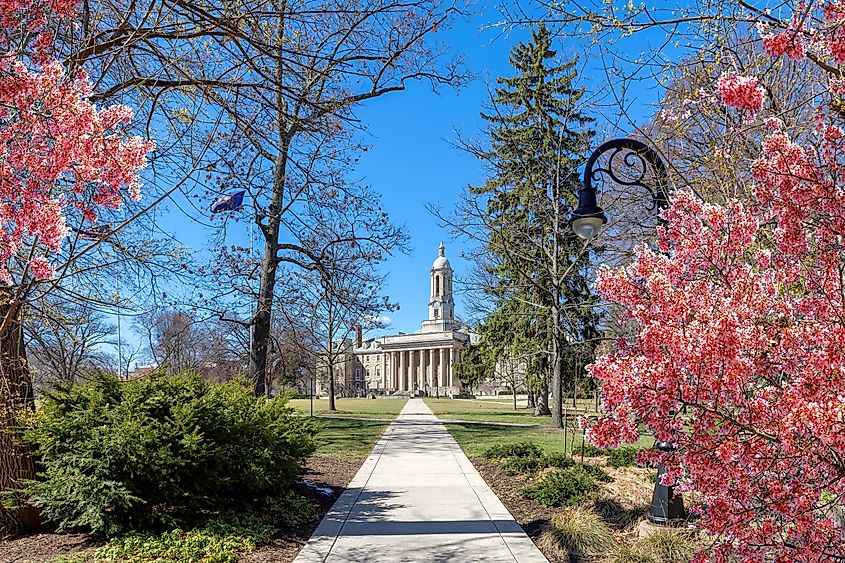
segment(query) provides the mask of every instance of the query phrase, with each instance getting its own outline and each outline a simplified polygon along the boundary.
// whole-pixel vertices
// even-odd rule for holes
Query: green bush
[[[34,416],[24,438],[33,445],[39,460],[38,479],[25,485],[30,503],[61,528],[86,528],[109,535],[159,524],[173,524],[177,516],[229,501],[246,501],[283,493],[300,470],[300,460],[314,450],[314,427],[307,417],[299,416],[284,398],[256,398],[247,382],[211,383],[195,375],[157,376],[126,382],[108,376],[89,383],[62,388],[48,395]]]
[[[568,468],[552,471],[543,476],[537,483],[521,489],[519,493],[548,507],[575,506],[587,500],[598,488],[595,473],[588,464],[578,464]]]
[[[573,452],[580,454],[583,448],[584,455],[588,457],[596,457],[606,455],[607,451],[603,449],[599,448],[588,443],[583,443],[583,444],[576,446]]]
[[[527,474],[534,473],[544,468],[552,467],[564,469],[575,465],[574,460],[561,453],[556,453],[552,454],[543,454],[539,456],[525,457],[514,457],[506,458],[505,471],[510,474]]]
[[[612,449],[607,451],[608,461],[608,465],[612,467],[621,467],[634,466],[638,463],[636,459],[637,454],[640,450],[633,446],[623,446],[618,448]]]
[[[487,449],[483,454],[485,458],[492,459],[498,459],[518,457],[524,458],[531,457],[537,457],[541,455],[542,451],[537,445],[531,442],[519,442],[512,444],[497,444]]]

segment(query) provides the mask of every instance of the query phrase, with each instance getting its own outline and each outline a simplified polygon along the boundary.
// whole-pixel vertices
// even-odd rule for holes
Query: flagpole
[[[253,342],[253,338],[255,309],[255,300],[252,294],[251,272],[253,271],[251,263],[254,251],[253,246],[253,235],[254,214],[250,217],[249,228],[250,261],[250,274],[248,278],[249,283],[248,286],[250,290],[249,298],[250,302],[250,316],[248,329],[249,333],[249,339],[248,360],[251,364],[251,358]],[[253,204],[253,211],[255,211],[255,207]]]
[[[122,373],[122,353],[121,330],[121,326],[120,301],[119,288],[115,295],[117,323],[117,343],[118,351],[118,378],[123,380]]]

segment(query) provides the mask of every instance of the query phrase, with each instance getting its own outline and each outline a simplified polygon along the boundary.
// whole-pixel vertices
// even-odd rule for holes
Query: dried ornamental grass
[[[621,546],[604,559],[603,558],[602,563],[659,563],[655,559],[648,554],[643,552],[635,546]]]
[[[544,551],[559,557],[569,557],[571,561],[590,560],[605,555],[616,547],[616,542],[611,531],[604,523],[598,515],[582,508],[570,508],[554,515],[550,523],[540,538],[539,542]]]
[[[655,531],[639,540],[636,545],[639,551],[652,557],[656,563],[686,563],[692,560],[698,548],[688,532],[677,529],[666,528]]]

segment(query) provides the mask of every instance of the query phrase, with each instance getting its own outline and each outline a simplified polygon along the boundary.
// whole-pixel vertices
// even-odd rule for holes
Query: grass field
[[[520,405],[514,411],[511,397],[504,396],[499,398],[471,399],[440,399],[428,398],[424,399],[426,403],[441,420],[462,420],[488,422],[499,422],[550,425],[550,416],[535,417],[532,410]],[[589,413],[595,410],[593,400],[579,400],[577,405],[579,413]],[[572,409],[572,401],[563,404],[566,409]]]
[[[339,398],[336,402],[337,413],[328,413],[328,401],[324,399],[314,399],[314,415],[329,414],[336,416],[384,418],[394,419],[405,405],[406,399],[373,399]],[[310,399],[291,399],[290,404],[305,414],[310,414]]]
[[[442,399],[426,398],[425,402],[440,420],[464,420],[488,422],[501,422],[549,425],[550,417],[533,417],[533,410],[522,407],[515,411],[506,398],[499,400]]]
[[[534,443],[548,453],[560,453],[564,451],[564,435],[562,430],[539,428],[527,428],[447,422],[446,427],[464,451],[470,457],[479,457],[491,446],[499,444],[509,444],[526,441]],[[650,447],[653,443],[653,439],[648,436],[642,438],[635,444],[644,447]],[[583,436],[579,433],[575,438],[575,454],[579,451]],[[567,433],[567,449],[569,449],[572,439],[571,433]]]
[[[317,438],[317,453],[340,455],[352,458],[364,457],[368,455],[386,427],[387,423],[375,421],[347,420],[336,418],[322,418],[317,422],[322,426]]]

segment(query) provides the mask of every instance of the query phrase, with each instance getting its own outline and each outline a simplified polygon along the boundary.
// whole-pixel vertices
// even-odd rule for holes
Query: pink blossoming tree
[[[24,353],[20,322],[21,311],[33,286],[56,276],[61,266],[50,259],[60,249],[68,234],[67,218],[71,215],[86,225],[96,221],[98,209],[120,207],[125,198],[140,198],[137,171],[144,166],[151,144],[137,137],[125,138],[120,128],[131,120],[132,112],[124,106],[98,108],[88,100],[91,90],[85,73],[66,74],[60,62],[53,58],[51,26],[62,20],[70,24],[77,0],[1,0],[0,5],[0,163],[0,354],[0,492],[14,488],[19,479],[33,476],[33,463],[27,451],[15,443],[6,429],[15,423],[16,415],[31,404],[31,386]],[[36,515],[23,508],[0,508],[0,536],[18,531],[34,521]]]
[[[591,373],[601,381],[605,413],[588,431],[593,444],[607,447],[636,440],[643,424],[660,440],[671,440],[678,448],[673,454],[645,453],[644,460],[666,463],[668,476],[680,490],[696,490],[704,502],[695,508],[714,545],[698,555],[698,561],[832,561],[845,554],[842,508],[845,497],[845,159],[845,134],[822,107],[817,120],[818,147],[811,149],[789,139],[778,120],[756,113],[765,106],[765,94],[755,77],[724,75],[714,87],[721,101],[733,111],[764,124],[767,133],[749,175],[754,184],[752,200],[710,205],[684,190],[676,194],[659,234],[658,251],[640,247],[632,265],[599,271],[597,287],[606,298],[623,306],[636,335],[619,343],[616,351],[591,365]],[[816,58],[845,62],[841,25],[845,20],[845,3],[828,2],[820,15],[825,24],[815,30],[799,25],[762,37],[769,55],[800,58],[812,50]],[[834,80],[830,88],[835,95],[842,86]]]

